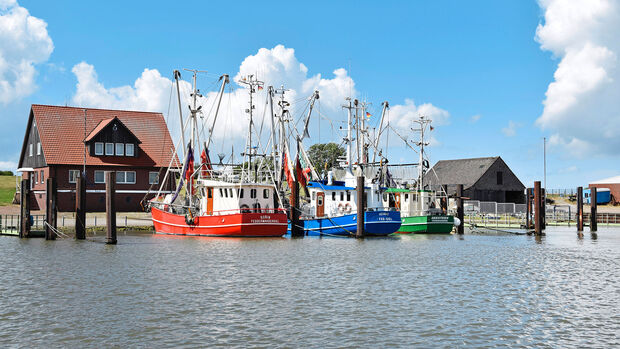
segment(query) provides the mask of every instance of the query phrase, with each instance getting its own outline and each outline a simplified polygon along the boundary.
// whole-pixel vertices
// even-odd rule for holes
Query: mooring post
[[[106,244],[116,244],[117,242],[116,212],[115,207],[115,171],[105,171],[106,191],[106,215],[107,237]]]
[[[535,235],[542,235],[542,220],[541,213],[542,215],[541,194],[541,181],[534,181],[534,213]]]
[[[532,221],[531,217],[532,213],[532,197],[531,199],[532,192],[532,188],[526,188],[526,223],[525,225],[527,230],[531,229]]]
[[[85,179],[81,173],[77,178],[76,185],[76,198],[75,221],[75,239],[85,239],[86,231],[86,186]]]
[[[457,217],[460,221],[460,223],[457,227],[457,233],[460,234],[464,234],[464,213],[463,188],[463,184],[457,184],[456,187],[456,199],[457,213]]]
[[[357,204],[356,202],[357,208],[357,223],[356,238],[363,238],[365,235],[364,226],[364,222],[366,207],[364,197],[364,187],[365,183],[364,176],[357,176],[356,194]]]
[[[592,186],[591,191],[591,199],[590,197],[591,203],[590,225],[590,231],[592,232],[596,232],[597,230],[597,188]]]
[[[441,185],[442,196],[440,200],[440,207],[441,205],[442,214],[446,215],[448,211],[448,202],[447,185],[443,184],[444,185]]]
[[[19,238],[29,238],[31,226],[30,225],[30,179],[22,179],[21,185],[20,210],[20,231]]]
[[[45,220],[47,223],[45,226],[45,236],[46,240],[56,240],[57,218],[57,209],[56,205],[57,199],[57,191],[56,182],[54,177],[48,177],[46,185],[46,216]]]
[[[583,229],[584,220],[583,213],[583,187],[579,186],[578,188],[577,186],[577,214],[576,212],[577,218],[577,231],[582,233]]]
[[[289,214],[291,223],[291,237],[299,237],[304,235],[304,232],[300,225],[300,221],[299,219],[300,215],[299,206],[299,183],[295,180],[291,189],[290,202],[290,210]]]
[[[541,220],[542,218],[541,224],[542,230],[545,230],[546,228],[546,190],[545,188],[541,188],[541,208],[542,206],[541,213]]]

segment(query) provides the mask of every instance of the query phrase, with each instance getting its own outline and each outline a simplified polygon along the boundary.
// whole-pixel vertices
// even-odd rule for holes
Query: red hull
[[[285,235],[287,231],[287,216],[284,211],[279,212],[272,210],[268,213],[259,213],[255,212],[249,213],[238,213],[208,216],[200,216],[194,217],[195,225],[189,225],[186,223],[185,216],[162,211],[154,207],[151,209],[152,219],[156,233],[167,234],[195,236],[257,237],[279,237]]]

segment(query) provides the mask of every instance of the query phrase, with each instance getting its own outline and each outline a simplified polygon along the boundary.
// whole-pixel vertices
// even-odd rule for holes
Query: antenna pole
[[[253,75],[249,75],[241,79],[239,83],[243,84],[248,85],[249,89],[249,109],[246,110],[250,117],[249,129],[248,144],[249,148],[247,154],[248,156],[249,174],[252,170],[252,159],[253,155],[252,144],[252,135],[253,115],[253,111],[254,107],[253,102],[253,95],[256,91],[256,86],[261,90],[264,83],[258,80]],[[257,175],[255,172],[254,176],[254,180],[257,180]]]
[[[179,80],[181,75],[179,71],[178,70],[174,70],[173,74],[176,82],[177,95],[178,103],[179,114],[180,124],[180,131],[183,144],[182,143],[183,159],[185,159],[186,155],[185,149],[186,145],[184,131],[184,125],[181,105],[180,92]]]

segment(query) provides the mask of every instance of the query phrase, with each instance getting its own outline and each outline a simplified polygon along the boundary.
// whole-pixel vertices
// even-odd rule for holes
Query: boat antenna
[[[250,88],[248,89],[249,95],[249,108],[244,111],[249,114],[250,120],[249,124],[248,141],[248,146],[247,153],[243,154],[248,156],[248,168],[250,172],[252,168],[252,157],[254,156],[252,148],[253,148],[252,141],[253,112],[255,108],[253,101],[253,95],[258,90],[264,89],[263,88],[264,83],[256,79],[256,78],[252,73],[238,81],[241,84],[247,85]]]

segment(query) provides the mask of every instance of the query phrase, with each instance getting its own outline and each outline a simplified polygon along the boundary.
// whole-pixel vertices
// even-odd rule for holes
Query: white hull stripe
[[[230,227],[237,226],[252,226],[259,225],[276,226],[289,225],[286,223],[244,223],[228,224],[224,224],[211,226],[207,226],[195,225],[191,226],[186,224],[176,224],[160,221],[161,220],[151,219],[155,222],[170,226],[181,227],[208,228]]]
[[[348,227],[358,225],[355,223],[353,224],[335,225],[329,226],[325,226],[317,228],[304,228],[304,230],[310,231],[321,230],[336,229]],[[375,222],[365,222],[365,224],[398,224],[401,222],[397,221],[379,221]]]
[[[404,226],[417,225],[429,225],[440,224],[449,225],[453,225],[453,223],[451,222],[424,222],[422,223],[405,223],[401,224]]]

